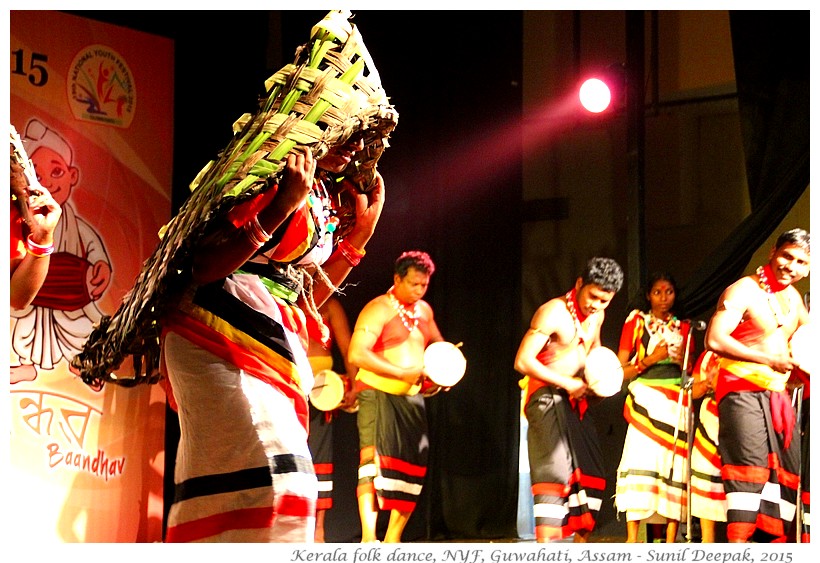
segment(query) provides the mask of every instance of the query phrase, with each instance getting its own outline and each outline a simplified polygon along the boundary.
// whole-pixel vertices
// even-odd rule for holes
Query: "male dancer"
[[[313,323],[318,321],[308,320],[308,331],[309,337],[308,360],[315,376],[324,370],[332,370],[334,366],[333,346],[337,348],[344,362],[345,372],[339,374],[345,381],[345,395],[338,407],[332,411],[324,411],[317,408],[311,403],[309,407],[310,413],[308,444],[312,456],[314,468],[319,484],[318,496],[316,508],[316,526],[314,536],[314,543],[325,543],[325,514],[333,505],[334,473],[333,423],[338,414],[338,410],[349,410],[354,408],[355,398],[352,385],[357,371],[346,359],[351,335],[351,330],[345,309],[336,295],[330,297],[319,309],[321,320],[328,329],[329,341],[324,341],[317,330],[312,330]]]
[[[532,479],[536,541],[547,542],[574,535],[573,542],[585,543],[593,530],[606,485],[603,460],[595,427],[589,416],[585,416],[587,385],[578,375],[583,372],[589,351],[600,345],[600,330],[605,316],[604,311],[623,283],[623,271],[613,259],[599,257],[590,259],[585,270],[568,293],[550,300],[538,308],[520,345],[515,361],[515,370],[524,375],[520,385],[526,390],[525,412],[528,422],[528,450]]]
[[[785,386],[791,370],[798,365],[791,354],[789,340],[798,327],[809,322],[808,313],[799,293],[792,285],[810,273],[810,236],[804,229],[793,229],[780,235],[770,253],[768,262],[751,275],[745,276],[728,287],[721,296],[706,332],[706,348],[721,356],[716,390],[719,418],[719,450],[723,465],[722,472],[727,501],[727,537],[730,542],[785,541],[789,526],[794,519],[800,456],[799,428],[795,424],[795,413]]]
[[[363,308],[356,322],[349,349],[349,361],[359,367],[356,384],[360,406],[357,417],[360,445],[360,460],[357,492],[363,543],[377,541],[376,532],[379,509],[391,511],[384,542],[398,543],[420,495],[426,473],[429,448],[424,398],[419,392],[423,383],[424,351],[429,344],[444,340],[433,318],[433,309],[422,298],[426,292],[435,267],[429,254],[419,251],[408,251],[399,256],[394,265],[393,285],[386,293],[375,298]]]

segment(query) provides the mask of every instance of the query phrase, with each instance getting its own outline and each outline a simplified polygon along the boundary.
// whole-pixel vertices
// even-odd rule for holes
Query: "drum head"
[[[804,324],[799,327],[792,336],[790,341],[791,353],[794,361],[802,371],[811,374],[815,361],[815,352],[812,348],[812,331],[809,324]]]
[[[314,385],[309,395],[310,401],[317,409],[324,411],[331,411],[337,408],[344,398],[345,388],[343,379],[334,371],[327,369],[319,372],[314,376]]]
[[[428,378],[438,385],[444,387],[451,387],[461,380],[466,370],[466,360],[459,347],[448,342],[436,342],[429,345],[426,349],[424,355],[424,370]]]
[[[588,387],[592,392],[601,397],[610,397],[620,391],[623,381],[623,369],[617,355],[610,349],[600,346],[590,351],[587,357],[584,374]]]

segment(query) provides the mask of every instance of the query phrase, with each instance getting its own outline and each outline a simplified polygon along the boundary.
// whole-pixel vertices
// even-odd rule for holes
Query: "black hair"
[[[429,254],[422,251],[414,250],[402,253],[395,262],[394,267],[394,273],[399,275],[400,278],[404,278],[411,267],[430,276],[435,272],[435,266]]]
[[[778,249],[787,244],[798,246],[810,254],[810,234],[802,228],[794,228],[779,235],[775,244],[775,249]]]
[[[620,290],[623,282],[624,276],[622,269],[616,261],[610,258],[596,257],[589,260],[584,271],[581,276],[582,281],[582,285],[595,284],[605,291],[610,292],[616,292]]]
[[[674,277],[668,272],[655,272],[650,274],[647,280],[644,292],[642,294],[644,308],[642,310],[647,313],[651,308],[651,305],[648,296],[656,282],[661,281],[666,281],[670,283],[674,290],[676,295],[676,298],[671,310],[674,313],[677,302],[678,286]]]

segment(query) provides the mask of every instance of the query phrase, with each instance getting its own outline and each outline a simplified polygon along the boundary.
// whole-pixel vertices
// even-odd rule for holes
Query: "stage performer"
[[[334,476],[333,441],[333,423],[340,411],[353,409],[356,401],[353,385],[356,373],[355,367],[347,360],[351,331],[347,315],[339,299],[332,295],[319,309],[322,321],[329,333],[329,340],[322,340],[322,331],[310,329],[313,324],[308,317],[310,339],[308,351],[308,359],[315,375],[325,370],[333,370],[335,361],[333,352],[334,346],[345,368],[336,372],[345,380],[345,395],[338,407],[331,411],[320,410],[310,403],[310,419],[308,443],[319,485],[316,515],[316,527],[314,537],[316,543],[325,543],[325,514],[333,505]]]
[[[688,400],[681,384],[685,348],[687,341],[692,351],[693,343],[688,336],[691,325],[675,316],[676,282],[671,274],[659,272],[649,276],[643,308],[632,310],[624,322],[617,355],[624,369],[624,379],[630,380],[623,412],[628,425],[621,458],[617,472],[615,503],[618,511],[626,513],[627,543],[637,543],[639,534],[639,527],[642,522],[647,526],[647,536],[665,539],[666,543],[675,543],[686,502],[685,475],[687,459],[687,439],[686,418]]]
[[[785,386],[795,365],[788,342],[797,329],[809,321],[808,313],[799,292],[791,285],[810,273],[810,235],[800,228],[781,233],[769,254],[768,262],[731,285],[721,295],[706,332],[706,347],[720,356],[716,397],[719,415],[719,451],[723,465],[722,472],[727,501],[727,537],[730,542],[784,542],[795,515],[801,441],[793,407]]]
[[[45,280],[54,248],[54,233],[61,214],[61,208],[49,191],[36,181],[36,175],[32,174],[32,185],[30,186],[21,161],[29,158],[15,129],[11,127],[13,141],[10,145],[10,189],[11,195],[10,218],[10,308],[18,310],[24,309],[30,305]]]
[[[350,362],[359,368],[356,385],[360,407],[357,418],[360,447],[357,495],[363,543],[377,541],[377,523],[379,510],[391,511],[384,539],[385,543],[398,543],[419,498],[426,474],[429,446],[424,397],[420,392],[424,378],[424,351],[429,344],[443,340],[430,305],[422,299],[428,288],[435,266],[430,256],[423,251],[408,251],[401,254],[394,263],[393,285],[386,293],[370,301],[362,310],[356,321],[349,351]]]
[[[178,310],[166,320],[163,352],[169,380],[180,414],[181,439],[176,471],[177,496],[169,515],[168,541],[313,541],[317,486],[306,436],[307,405],[303,398],[312,386],[312,371],[307,360],[305,316],[297,306],[300,290],[285,273],[285,264],[305,261],[320,263],[332,284],[339,285],[364,253],[383,206],[384,184],[377,174],[377,186],[366,194],[357,194],[356,226],[347,238],[334,246],[321,206],[330,200],[321,175],[314,181],[316,169],[340,172],[363,146],[357,135],[334,149],[318,163],[309,151],[287,157],[287,171],[277,189],[235,209],[227,223],[204,240],[194,255],[193,275],[196,286],[186,294]],[[329,293],[329,286],[317,282],[308,298],[321,304]],[[309,195],[319,207],[304,205]],[[294,409],[294,400],[303,405],[302,413]],[[314,233],[322,233],[310,244]]]
[[[515,360],[514,368],[525,377],[519,382],[525,391],[524,410],[529,425],[527,438],[534,504],[536,541],[543,542],[559,540],[574,534],[573,542],[580,543],[587,542],[594,529],[606,486],[605,469],[596,428],[587,411],[587,383],[581,378],[589,351],[601,345],[600,332],[606,309],[623,284],[623,271],[615,260],[597,257],[590,260],[570,291],[543,304],[537,309],[521,342]]]
[[[351,166],[367,157],[368,138],[380,142],[396,123],[374,69],[365,70],[366,51],[348,13],[334,11],[312,29],[313,48],[297,49],[297,61],[269,79],[272,99],[262,100],[257,117],[242,118],[236,139],[254,139],[249,132],[258,132],[258,142],[224,151],[223,158],[248,154],[248,160],[233,167],[221,162],[207,166],[199,180],[203,185],[234,170],[245,175],[234,189],[256,183],[263,187],[212,219],[191,249],[190,280],[162,319],[162,368],[170,404],[179,412],[180,438],[175,469],[175,497],[168,515],[166,542],[313,542],[318,485],[308,445],[308,396],[314,381],[308,358],[307,316],[319,319],[318,309],[363,258],[384,206],[385,184],[372,163],[370,181],[357,185],[348,174]],[[285,146],[281,175],[262,177],[276,162],[264,160]],[[342,75],[353,87],[332,78],[343,58],[357,59]],[[324,130],[314,126],[317,117],[343,121],[338,128],[328,121]],[[327,99],[345,106],[323,114]],[[321,133],[317,142],[301,142],[314,132]],[[322,90],[338,86],[338,93]],[[359,84],[355,76],[371,82]]]

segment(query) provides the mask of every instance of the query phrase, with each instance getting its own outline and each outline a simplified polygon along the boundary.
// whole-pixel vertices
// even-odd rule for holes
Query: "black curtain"
[[[412,11],[357,11],[354,19],[377,67],[385,90],[399,113],[398,125],[380,164],[387,191],[384,213],[364,259],[351,275],[342,302],[353,317],[366,302],[390,288],[394,260],[404,250],[419,249],[429,252],[437,266],[426,297],[433,307],[437,323],[448,342],[460,343],[467,362],[466,376],[450,391],[426,400],[430,430],[430,462],[421,500],[403,536],[406,541],[509,538],[516,536],[518,473],[518,413],[520,393],[512,363],[520,336],[520,208],[522,159],[520,135],[521,107],[522,12],[518,11]],[[327,532],[331,541],[356,541],[359,528],[355,505],[355,474],[358,457],[354,416],[342,416],[334,432],[334,458],[337,469],[333,509],[327,513]],[[285,46],[301,40],[314,21],[297,24],[291,18],[304,16],[283,12],[283,31],[297,33]]]
[[[809,147],[810,94],[809,89],[809,11],[730,11],[730,20],[741,126],[746,162],[746,169],[751,208],[751,214],[736,227],[727,239],[704,259],[695,275],[681,288],[680,309],[683,316],[696,317],[714,307],[723,290],[742,275],[752,256],[773,232],[809,185],[810,156]]]

